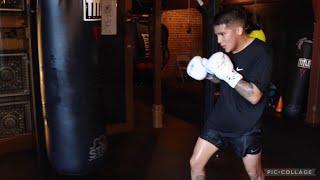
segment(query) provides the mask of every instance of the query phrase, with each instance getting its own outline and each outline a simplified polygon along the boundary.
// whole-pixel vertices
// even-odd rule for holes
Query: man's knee
[[[263,171],[258,169],[254,169],[256,170],[248,170],[247,172],[250,178],[250,180],[257,180],[262,178],[263,176]]]
[[[191,157],[191,158],[189,162],[190,166],[192,171],[197,172],[203,171],[204,167],[204,165],[201,161],[196,159],[196,158]]]
[[[257,180],[259,176],[257,171],[249,171],[247,172],[250,178],[250,180]]]

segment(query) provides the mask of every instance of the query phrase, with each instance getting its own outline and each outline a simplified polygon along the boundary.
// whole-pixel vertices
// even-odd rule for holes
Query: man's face
[[[239,27],[235,25],[231,25],[221,24],[219,25],[215,25],[214,28],[214,32],[217,36],[217,40],[220,45],[227,53],[232,52],[237,50],[239,33],[237,28]]]

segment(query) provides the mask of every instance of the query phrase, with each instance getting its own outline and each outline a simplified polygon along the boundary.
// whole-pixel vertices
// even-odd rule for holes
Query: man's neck
[[[243,38],[239,40],[239,44],[237,49],[231,52],[234,54],[239,52],[243,50],[248,46],[254,41],[254,38],[252,38],[248,36],[243,36]]]

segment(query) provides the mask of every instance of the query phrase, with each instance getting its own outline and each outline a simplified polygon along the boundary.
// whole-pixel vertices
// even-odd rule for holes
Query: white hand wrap
[[[237,72],[233,69],[233,65],[229,57],[225,54],[221,52],[217,52],[211,56],[204,66],[205,66],[208,72],[208,73],[215,74],[215,76],[222,80],[223,80],[229,84],[233,89],[237,84],[243,77],[242,75]]]

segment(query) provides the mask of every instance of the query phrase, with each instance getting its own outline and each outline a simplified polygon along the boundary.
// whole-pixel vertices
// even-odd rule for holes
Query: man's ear
[[[244,28],[241,26],[237,26],[236,28],[236,32],[238,35],[242,35],[244,32]]]

